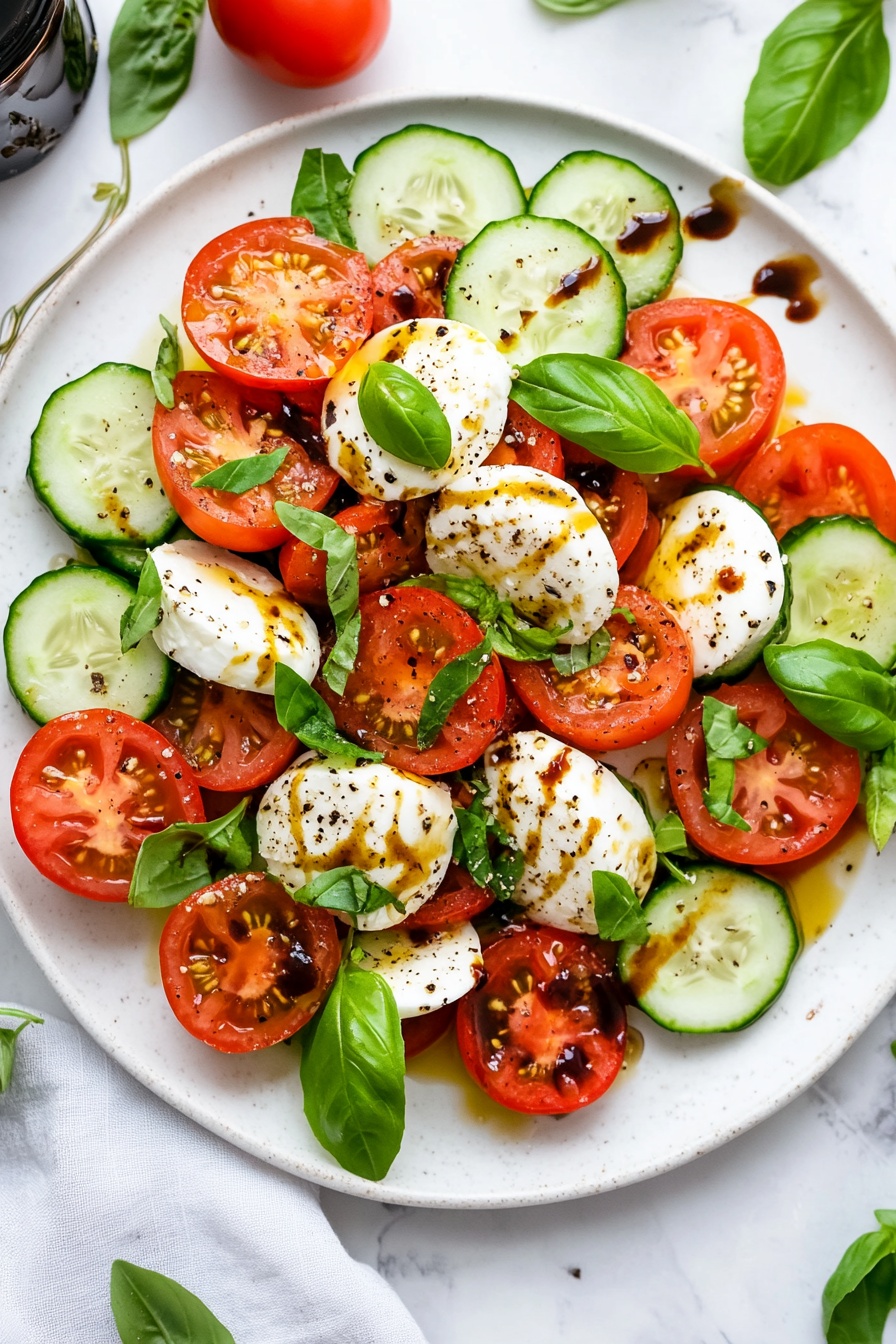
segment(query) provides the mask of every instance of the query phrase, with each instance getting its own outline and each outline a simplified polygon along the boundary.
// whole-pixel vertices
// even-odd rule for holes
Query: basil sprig
[[[239,495],[270,481],[281,468],[288,454],[290,445],[286,444],[267,453],[260,453],[224,463],[193,482],[192,488],[209,488]]]
[[[821,639],[798,645],[767,645],[763,655],[768,672],[787,698],[804,717],[836,740],[861,750],[880,751],[893,742],[896,732],[896,683],[868,653]]]
[[[628,881],[619,873],[597,870],[592,873],[592,898],[599,936],[609,941],[625,941],[643,945],[650,937],[648,924],[639,900]]]
[[[294,216],[303,216],[309,220],[318,236],[354,249],[358,245],[349,221],[348,202],[353,175],[337,153],[325,153],[321,148],[309,148],[304,151],[292,198],[290,213]]]
[[[197,34],[205,6],[203,0],[124,0],[112,31],[109,49],[110,88],[109,108],[111,136],[117,142],[130,140],[146,132],[163,120],[188,86],[193,66]]]
[[[295,900],[301,903],[339,911],[352,916],[367,915],[387,906],[393,906],[401,913],[405,913],[405,905],[388,889],[371,881],[363,871],[353,866],[345,866],[319,873],[304,886],[291,892]]]
[[[299,739],[304,745],[325,755],[351,761],[359,759],[381,761],[384,754],[361,747],[338,731],[332,710],[314,688],[286,664],[276,663],[275,668],[275,710],[279,724]]]
[[[326,515],[315,511],[277,501],[275,509],[280,520],[291,533],[315,549],[326,553],[326,586],[328,602],[336,630],[336,642],[323,668],[323,675],[329,687],[337,694],[343,694],[349,676],[355,665],[360,630],[358,562],[355,537]]]
[[[177,822],[143,840],[138,851],[128,897],[130,906],[142,908],[164,908],[172,906],[221,877],[224,872],[243,871],[251,867],[256,854],[255,823],[245,815],[249,800],[247,796],[223,817],[204,823]],[[219,856],[218,871],[213,875],[211,865],[212,854]]]
[[[806,0],[787,15],[765,41],[756,74],[749,89],[744,111],[744,145],[746,156],[755,175],[777,185],[791,183],[848,145],[880,109],[886,96],[890,71],[889,49],[883,26],[881,0]]]
[[[765,739],[738,721],[736,708],[707,695],[702,706],[702,723],[705,741],[708,778],[708,788],[703,791],[703,802],[711,816],[720,822],[746,832],[750,831],[750,826],[732,806],[735,780],[735,760],[748,758],[766,748],[768,744]]]
[[[140,573],[137,590],[132,600],[122,614],[120,625],[121,649],[124,654],[136,646],[148,634],[157,627],[162,618],[162,587],[157,568],[151,556],[147,554]]]
[[[877,851],[881,852],[893,834],[896,823],[896,743],[891,743],[879,753],[872,753],[864,783],[866,821],[869,833]]]
[[[423,587],[443,593],[472,614],[479,625],[491,633],[493,650],[501,656],[517,661],[543,660],[552,654],[561,639],[571,627],[572,621],[561,627],[546,630],[533,625],[515,612],[510,602],[501,599],[497,591],[478,577],[462,577],[448,574],[420,575],[405,581],[398,586]]]
[[[19,1034],[30,1024],[44,1024],[44,1019],[21,1009],[10,1007],[0,1007],[0,1017],[10,1017],[22,1019],[18,1027],[0,1027],[0,1093],[6,1092],[11,1081],[14,1067]]]
[[[492,659],[492,637],[491,632],[486,632],[482,641],[471,650],[456,657],[439,669],[428,688],[420,714],[416,734],[417,750],[424,751],[432,746],[442,729],[448,716],[459,699],[465,695],[479,678]]]
[[[112,1264],[110,1290],[111,1308],[122,1344],[235,1344],[232,1334],[199,1298],[174,1280],[160,1273],[117,1259]]]
[[[465,781],[476,796],[468,807],[455,807],[454,811],[458,826],[453,843],[453,859],[467,869],[476,884],[481,887],[490,887],[497,900],[513,900],[524,866],[524,856],[515,846],[508,834],[484,804],[484,798],[490,792],[484,780]]]
[[[711,470],[699,459],[700,433],[686,414],[676,407],[649,376],[615,360],[587,354],[556,353],[540,356],[522,368],[512,384],[510,396],[537,420],[576,444],[619,467],[636,472],[663,473],[685,465],[698,466],[711,475]]]
[[[301,1033],[302,1050],[301,1071],[305,1116],[316,1139],[347,1171],[375,1182],[386,1176],[400,1148],[405,1125],[405,1053],[398,1012],[392,989],[379,973],[364,969],[351,958],[351,932],[346,940],[345,955],[328,998]]]
[[[620,0],[538,0],[539,6],[549,11],[564,15],[580,17],[601,12],[616,4]]]
[[[879,1209],[874,1212],[880,1226],[877,1230],[862,1235],[849,1246],[825,1287],[822,1300],[822,1324],[827,1344],[859,1344],[880,1344],[887,1319],[896,1299],[896,1210]]]
[[[159,320],[163,328],[164,334],[159,347],[155,364],[151,377],[156,396],[159,402],[169,410],[174,407],[175,398],[172,384],[175,377],[182,367],[182,361],[178,330],[164,315],[159,314]]]
[[[431,390],[409,372],[397,364],[381,361],[371,365],[362,377],[358,392],[358,409],[366,431],[377,445],[399,459],[430,470],[436,470],[445,466],[451,455],[452,439],[450,426],[442,409]]]

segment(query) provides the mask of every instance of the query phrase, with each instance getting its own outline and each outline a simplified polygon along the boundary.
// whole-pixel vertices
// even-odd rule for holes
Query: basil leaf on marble
[[[342,694],[357,657],[360,618],[358,614],[359,584],[356,539],[331,518],[319,512],[277,501],[275,509],[280,520],[290,532],[308,545],[326,553],[326,585],[328,602],[336,630],[337,642],[323,669],[324,680],[335,693]]]
[[[860,1236],[847,1249],[824,1289],[822,1301],[822,1326],[828,1344],[880,1344],[889,1313],[896,1302],[896,1210],[876,1210],[875,1215],[880,1225],[878,1230]]]
[[[338,730],[332,710],[314,688],[286,664],[277,663],[275,667],[275,710],[279,724],[293,734],[306,746],[325,755],[353,761],[360,759],[382,761],[383,754],[360,747]]]
[[[151,375],[153,385],[158,401],[169,410],[174,407],[175,400],[172,382],[182,367],[182,362],[178,331],[163,314],[159,314],[159,320],[163,328],[164,334],[159,347],[154,368]]]
[[[224,816],[205,823],[176,822],[156,834],[147,836],[138,849],[128,897],[130,906],[142,908],[165,908],[179,903],[188,896],[213,882],[209,851],[221,856],[224,864],[231,871],[247,870],[253,861],[252,829],[243,825],[249,800],[247,796]]]
[[[191,488],[209,488],[236,494],[241,494],[270,481],[281,468],[289,452],[289,444],[265,453],[261,453],[227,462],[194,481]]]
[[[835,739],[860,750],[880,751],[893,742],[896,732],[896,682],[868,653],[820,638],[800,645],[775,645],[766,647],[762,654],[768,672],[787,698],[804,717]]]
[[[309,220],[318,236],[354,249],[358,246],[349,221],[348,201],[353,175],[337,153],[325,153],[321,148],[309,148],[304,151],[292,198],[290,213],[294,216],[303,216]]]
[[[122,614],[120,626],[121,649],[123,654],[136,646],[148,634],[158,626],[162,618],[162,587],[156,564],[148,553],[141,569],[136,593]]]
[[[388,889],[371,881],[363,871],[353,866],[345,866],[319,873],[303,887],[291,892],[295,900],[301,903],[341,911],[352,916],[366,915],[390,905],[404,914],[405,905]]]
[[[0,1007],[0,1017],[10,1017],[22,1019],[19,1026],[14,1028],[8,1027],[0,1028],[0,1094],[6,1091],[12,1079],[19,1034],[30,1024],[43,1024],[45,1019],[21,1009],[10,1007]]]
[[[399,459],[430,470],[443,468],[450,458],[452,443],[450,426],[441,407],[431,390],[401,366],[383,360],[369,366],[362,378],[358,391],[358,409],[365,428],[376,444]]]
[[[703,793],[703,802],[711,816],[720,822],[746,832],[750,831],[750,826],[732,806],[735,780],[735,760],[747,758],[765,749],[768,744],[765,739],[738,721],[736,708],[709,696],[704,696],[702,721],[706,750],[708,788]]]
[[[110,89],[109,101],[110,129],[114,142],[128,141],[143,134],[163,120],[187,88],[192,71],[198,30],[205,7],[204,0],[124,0],[111,33],[109,49]]]
[[[552,655],[552,664],[563,676],[573,676],[605,661],[611,645],[611,637],[604,627],[593,634],[587,642],[577,645],[573,645],[562,651],[555,651]]]
[[[609,941],[629,941],[643,946],[649,939],[649,929],[640,902],[627,880],[618,873],[597,870],[592,873],[592,897],[599,936]]]
[[[235,1344],[232,1334],[199,1298],[170,1277],[116,1258],[112,1264],[110,1290],[111,1308],[122,1344]]]

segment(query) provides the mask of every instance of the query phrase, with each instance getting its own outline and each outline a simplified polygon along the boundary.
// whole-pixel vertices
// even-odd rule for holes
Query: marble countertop
[[[819,1344],[822,1286],[850,1240],[873,1227],[873,1208],[896,1204],[896,1065],[888,1045],[896,1034],[895,1000],[836,1067],[785,1111],[726,1147],[672,1174],[620,1191],[570,1204],[492,1213],[434,1212],[369,1203],[325,1192],[322,1205],[351,1253],[374,1266],[400,1294],[433,1344],[462,1344],[479,1335],[586,1344]],[[782,0],[627,0],[603,14],[571,22],[543,12],[530,0],[393,0],[394,18],[385,47],[370,69],[338,89],[294,91],[262,81],[229,56],[208,21],[201,35],[191,89],[169,119],[132,146],[133,194],[137,199],[191,160],[253,126],[370,92],[399,88],[535,94],[626,115],[672,134],[744,171],[740,132],[743,101],[763,39],[790,6]],[[92,186],[117,177],[117,154],[107,137],[104,57],[118,0],[91,0],[102,47],[100,72],[87,106],[65,141],[40,168],[0,185],[0,310],[17,299],[88,231],[98,215]],[[871,127],[839,157],[781,194],[827,235],[889,313],[896,313],[896,178],[892,172],[896,98],[892,97]],[[68,1018],[63,1005],[0,912],[0,999],[16,999]],[[896,1341],[892,1319],[884,1340]]]

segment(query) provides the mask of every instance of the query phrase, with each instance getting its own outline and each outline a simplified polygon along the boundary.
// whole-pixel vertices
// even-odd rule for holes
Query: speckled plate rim
[[[164,1075],[131,1059],[93,1003],[79,995],[77,987],[58,974],[48,949],[31,927],[24,902],[0,871],[0,896],[12,923],[74,1017],[108,1055],[157,1096],[206,1129],[265,1162],[325,1187],[365,1198],[419,1207],[454,1209],[491,1209],[563,1202],[640,1182],[684,1165],[734,1139],[789,1104],[821,1077],[870,1025],[896,991],[896,967],[875,998],[863,1005],[850,1033],[821,1050],[780,1095],[761,1103],[709,1137],[703,1136],[669,1158],[619,1176],[603,1175],[599,1180],[586,1175],[545,1188],[522,1186],[511,1195],[459,1196],[448,1189],[421,1191],[388,1178],[377,1184],[313,1161],[291,1162],[263,1140],[239,1133],[169,1084]],[[826,276],[836,275],[837,283],[853,291],[872,311],[896,345],[896,330],[879,308],[867,287],[856,278],[825,237],[794,210],[745,174],[667,134],[632,120],[575,103],[536,97],[409,88],[364,96],[267,124],[234,139],[187,165],[126,212],[72,267],[40,307],[0,371],[0,407],[5,403],[8,389],[58,307],[64,304],[83,276],[151,212],[199,174],[237,158],[253,147],[264,147],[347,114],[368,110],[385,111],[427,102],[510,110],[521,108],[581,118],[593,126],[641,138],[688,162],[717,180],[727,176],[743,183],[744,194],[805,239],[826,263]]]

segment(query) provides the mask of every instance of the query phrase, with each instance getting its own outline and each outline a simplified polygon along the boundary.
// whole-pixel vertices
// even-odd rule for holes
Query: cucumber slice
[[[683,251],[679,212],[666,185],[628,160],[597,151],[579,151],[563,157],[532,189],[528,208],[530,214],[570,220],[593,236],[610,252],[625,283],[629,310],[653,301],[671,282]]]
[[[693,883],[670,879],[655,890],[644,907],[651,935],[644,947],[625,942],[619,950],[619,973],[634,995],[639,1007],[663,1027],[683,1033],[712,1033],[739,1030],[759,1018],[781,993],[799,950],[799,934],[783,887],[750,871],[720,864],[692,866]]]
[[[808,520],[789,531],[779,545],[790,561],[792,593],[789,630],[782,643],[798,644],[822,638],[870,653],[886,670],[896,665],[896,545],[881,534],[870,520],[841,515]]]
[[[527,215],[491,224],[459,253],[449,279],[445,297],[446,316],[466,323],[487,335],[514,365],[522,366],[539,355],[558,352],[587,353],[615,358],[623,347],[626,316],[625,288],[611,257],[597,240],[570,222]]]
[[[152,425],[156,401],[150,373],[134,366],[108,363],[58,389],[49,397],[33,435],[28,473],[36,493],[66,532],[81,542],[144,547],[161,541],[178,520],[161,487],[153,458]]]
[[[491,222],[526,212],[526,196],[512,163],[504,154],[477,138],[419,123],[382,138],[357,157],[349,198],[349,219],[359,246],[372,266],[402,241],[431,233],[452,236],[467,242]]]
[[[99,568],[71,565],[37,577],[12,603],[4,632],[4,648],[9,684],[18,701],[39,724],[66,712],[96,708],[118,709],[138,719],[148,719],[169,696],[174,667],[158,648],[150,633],[130,652],[121,654],[120,618],[134,595],[134,588],[121,576]]]
[[[143,546],[113,545],[92,542],[86,551],[100,567],[112,570],[138,580],[146,556],[147,548]],[[169,542],[180,540],[201,540],[178,519],[174,530],[165,536],[164,541]],[[275,551],[275,556],[280,553]]]

